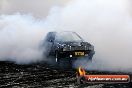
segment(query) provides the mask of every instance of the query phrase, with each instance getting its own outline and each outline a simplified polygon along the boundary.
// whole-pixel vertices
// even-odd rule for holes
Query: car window
[[[62,33],[57,33],[55,39],[57,41],[82,41],[82,38],[80,36],[73,32],[60,32]]]

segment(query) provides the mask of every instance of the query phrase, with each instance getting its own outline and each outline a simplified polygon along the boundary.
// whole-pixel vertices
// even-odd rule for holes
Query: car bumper
[[[65,58],[69,58],[73,60],[76,59],[81,58],[84,57],[82,58],[87,57],[91,57],[88,59],[92,59],[93,56],[95,52],[93,51],[87,51],[89,50],[85,51],[87,50],[83,50],[81,51],[63,51],[58,53],[59,57],[64,59]],[[79,53],[80,53],[80,55],[75,55]],[[81,53],[82,53],[82,54],[81,55]]]

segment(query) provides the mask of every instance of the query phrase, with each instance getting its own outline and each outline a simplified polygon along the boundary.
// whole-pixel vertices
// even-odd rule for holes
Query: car
[[[60,63],[62,61],[74,61],[80,58],[84,58],[89,61],[92,61],[92,58],[95,52],[94,50],[94,46],[87,42],[79,36],[76,32],[68,31],[64,31],[60,32],[48,32],[41,46],[42,47],[44,56],[49,57],[49,56],[53,56],[54,57],[54,61],[57,63]]]

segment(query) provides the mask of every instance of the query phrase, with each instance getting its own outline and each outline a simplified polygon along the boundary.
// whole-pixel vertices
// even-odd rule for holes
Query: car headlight
[[[63,51],[67,51],[67,49],[65,48],[63,48]]]
[[[59,47],[63,47],[67,45],[65,44],[57,43],[58,48]]]
[[[68,51],[69,49],[66,45],[64,48],[63,46],[63,51]]]
[[[88,50],[89,49],[88,46],[85,46],[85,50]]]
[[[63,51],[67,51],[71,50],[71,46],[69,45],[67,45],[63,47]]]

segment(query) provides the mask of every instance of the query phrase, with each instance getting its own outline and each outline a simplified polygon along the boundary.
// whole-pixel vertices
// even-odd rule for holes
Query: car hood
[[[74,41],[72,42],[57,42],[58,44],[63,45],[78,46],[91,46],[91,44],[87,42],[79,41]]]

